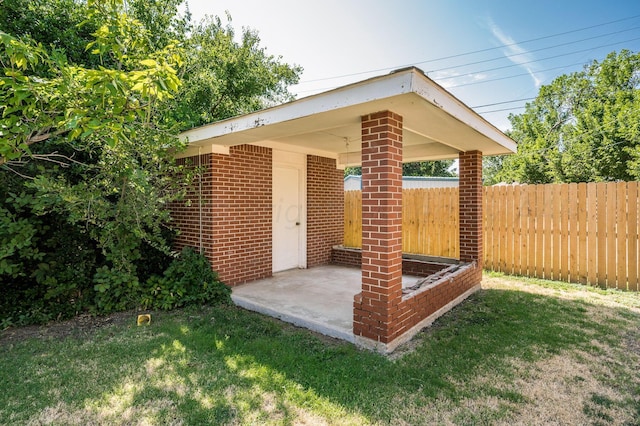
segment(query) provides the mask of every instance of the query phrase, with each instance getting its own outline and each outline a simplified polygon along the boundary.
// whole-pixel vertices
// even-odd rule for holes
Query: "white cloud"
[[[505,46],[502,50],[511,62],[519,65],[527,71],[533,80],[536,88],[540,87],[544,77],[536,75],[535,64],[535,57],[525,49],[516,43],[511,37],[506,34],[489,18],[488,23],[489,28],[493,35],[499,42]]]

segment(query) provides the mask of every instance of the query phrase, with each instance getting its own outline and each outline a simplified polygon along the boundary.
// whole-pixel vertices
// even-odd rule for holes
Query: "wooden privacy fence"
[[[595,183],[503,186],[484,188],[483,218],[484,226],[484,264],[486,269],[527,276],[638,291],[640,286],[640,249],[638,241],[640,216],[639,187],[638,182],[616,182],[612,183]],[[403,190],[403,251],[410,253],[458,258],[458,188],[434,188]],[[361,247],[361,191],[346,191],[345,196],[345,246]]]

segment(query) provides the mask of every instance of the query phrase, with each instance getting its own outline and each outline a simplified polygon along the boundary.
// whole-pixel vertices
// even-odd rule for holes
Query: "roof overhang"
[[[281,150],[322,156],[336,159],[339,167],[359,165],[361,160],[361,117],[371,113],[388,110],[403,116],[403,162],[409,162],[457,158],[460,152],[478,150],[485,155],[509,154],[516,151],[516,143],[428,77],[419,69],[412,67],[263,110],[213,123],[184,132],[181,136],[189,141],[189,148],[179,156],[183,157],[212,152],[227,153],[230,146],[246,144],[263,146]]]

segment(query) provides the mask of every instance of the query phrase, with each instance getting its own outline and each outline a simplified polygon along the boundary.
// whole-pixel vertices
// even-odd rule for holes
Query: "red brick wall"
[[[245,145],[230,147],[230,155],[210,154],[201,156],[202,164],[207,166],[202,180],[203,208],[203,230],[202,235],[205,254],[225,284],[232,285],[271,276],[272,272],[272,150],[267,148]],[[199,246],[199,237],[200,233],[198,199],[198,181],[189,189],[188,198],[192,202],[190,207],[182,203],[172,206],[172,215],[181,232],[175,243],[177,250],[186,245]],[[197,156],[186,160],[197,165]]]
[[[482,269],[473,263],[468,269],[459,273],[450,279],[423,291],[418,291],[412,294],[405,296],[395,311],[391,313],[393,326],[390,335],[390,342],[398,337],[461,295],[481,282],[482,274]]]
[[[464,262],[476,261],[482,269],[483,252],[482,205],[482,153],[478,151],[459,153],[459,173],[460,177],[459,184],[459,222],[460,230],[459,234],[460,256],[460,260]]]
[[[181,231],[174,242],[174,249],[179,250],[186,246],[202,249],[206,257],[211,260],[213,255],[211,238],[213,222],[211,209],[212,205],[212,196],[211,183],[213,178],[211,154],[200,155],[200,163],[197,156],[177,160],[178,164],[195,167],[200,166],[203,170],[202,175],[196,178],[191,186],[187,190],[184,201],[174,203],[170,206],[172,219],[175,226]]]
[[[342,170],[336,169],[336,160],[317,156],[309,155],[307,159],[307,267],[331,263],[332,246],[342,244],[344,235],[344,174]]]
[[[402,117],[390,111],[385,111],[362,116],[362,292],[354,301],[354,319],[353,328],[354,334],[385,343],[391,342],[394,326],[391,314],[402,297],[402,135]]]

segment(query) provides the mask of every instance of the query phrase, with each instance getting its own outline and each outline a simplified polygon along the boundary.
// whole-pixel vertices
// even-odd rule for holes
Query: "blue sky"
[[[541,84],[549,84],[556,76],[580,70],[587,61],[603,59],[610,51],[625,49],[640,51],[640,0],[581,1],[567,0],[510,1],[496,0],[397,0],[391,1],[369,0],[332,0],[314,1],[292,0],[187,0],[195,20],[200,20],[206,14],[224,17],[226,11],[230,12],[234,28],[248,27],[257,30],[267,51],[304,68],[300,84],[291,88],[293,92],[302,97],[385,73],[403,66],[415,65],[424,70],[433,79],[502,130],[509,129],[508,114],[522,112],[526,99],[535,97]]]

